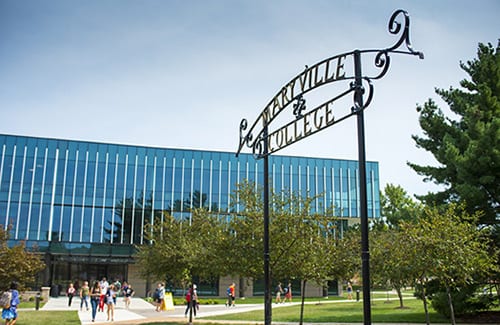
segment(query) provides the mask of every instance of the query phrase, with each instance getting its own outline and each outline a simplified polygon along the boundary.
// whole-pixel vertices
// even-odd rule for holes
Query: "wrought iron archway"
[[[239,145],[236,156],[246,147],[250,148],[256,159],[263,159],[264,171],[263,189],[264,203],[263,209],[264,219],[264,270],[265,292],[265,325],[271,324],[271,293],[269,235],[269,182],[268,178],[269,168],[268,159],[269,155],[313,134],[355,115],[357,119],[360,200],[361,246],[363,293],[363,306],[364,324],[371,324],[370,287],[368,229],[367,196],[364,121],[364,111],[371,103],[374,91],[373,81],[383,78],[389,69],[391,61],[391,54],[404,54],[417,56],[423,60],[424,54],[413,49],[410,40],[410,17],[405,10],[399,9],[392,14],[388,26],[389,33],[400,37],[395,44],[387,48],[379,49],[356,50],[333,56],[306,68],[284,86],[280,90],[269,102],[250,128],[247,120],[243,119],[240,124]],[[307,111],[305,95],[321,86],[347,81],[348,87],[338,95]],[[333,103],[349,94],[353,94],[353,104],[349,113],[335,119],[333,112]],[[295,119],[283,126],[270,131],[270,124],[284,111],[291,106]],[[378,72],[372,75],[363,75],[361,57],[365,54],[372,54],[374,58],[374,66]],[[348,73],[345,68],[349,61],[354,69]]]

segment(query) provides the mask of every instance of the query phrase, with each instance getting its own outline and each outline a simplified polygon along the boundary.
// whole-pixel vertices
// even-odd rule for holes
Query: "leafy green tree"
[[[33,280],[37,273],[45,268],[45,264],[42,262],[41,257],[34,252],[27,251],[24,241],[10,248],[7,243],[9,238],[9,229],[5,230],[6,229],[0,226],[0,292],[9,289],[12,281],[18,282],[20,290],[23,290],[33,283]]]
[[[407,246],[408,242],[405,239],[405,234],[398,229],[401,222],[412,222],[416,220],[421,208],[419,204],[413,200],[401,186],[397,186],[389,183],[381,194],[381,202],[382,216],[386,218],[389,227],[380,222],[376,222],[372,228],[370,240],[371,263],[371,274],[373,283],[377,283],[382,286],[388,285],[396,290],[399,298],[400,308],[404,308],[402,290],[413,283],[414,279],[412,270],[411,253],[411,247]],[[399,243],[396,249],[394,243]]]
[[[488,250],[490,243],[488,232],[477,228],[475,224],[479,216],[478,212],[472,216],[456,205],[452,204],[443,209],[433,208],[426,208],[416,223],[402,223],[401,228],[405,235],[408,247],[412,248],[408,257],[412,259],[415,276],[420,282],[424,289],[431,279],[437,281],[445,288],[448,299],[451,321],[455,325],[453,302],[451,292],[456,289],[474,282],[484,274],[488,274],[496,266],[494,257],[490,255]],[[429,322],[427,311],[427,294],[424,290],[422,296],[428,324]]]
[[[381,213],[383,217],[385,217],[390,226],[397,227],[401,221],[408,221],[415,220],[418,214],[419,204],[413,200],[400,185],[387,184],[382,194],[381,192]]]
[[[332,274],[333,256],[336,239],[334,229],[336,218],[330,214],[326,215],[314,213],[312,207],[315,198],[291,195],[289,203],[293,203],[289,208],[276,211],[271,229],[275,239],[271,249],[276,253],[272,255],[273,275],[281,279],[301,279],[302,283],[301,291],[302,295],[300,319],[302,325],[304,310],[306,285],[311,282],[322,287],[326,287],[326,282]]]
[[[479,222],[486,224],[498,223],[500,203],[500,62],[500,40],[496,46],[479,44],[477,59],[460,63],[460,67],[470,76],[470,80],[464,79],[459,83],[462,88],[436,89],[436,93],[448,104],[453,116],[446,116],[433,100],[429,99],[423,106],[417,106],[417,110],[420,114],[419,120],[424,136],[413,136],[417,146],[431,152],[440,166],[423,166],[412,163],[408,163],[417,173],[425,177],[424,181],[432,181],[445,187],[442,191],[425,195],[421,197],[426,203],[433,205],[451,202],[465,202],[470,213],[480,210],[484,212]]]
[[[185,221],[177,219],[167,214],[164,215],[164,222],[153,225],[148,225],[149,230],[145,232],[147,244],[137,246],[136,258],[141,265],[141,275],[145,278],[152,278],[172,281],[173,285],[185,287],[192,281],[193,275],[206,279],[210,279],[221,275],[219,264],[217,259],[218,255],[215,249],[224,231],[217,217],[209,214],[203,209],[193,210],[191,226]]]
[[[263,279],[263,209],[262,190],[260,187],[256,190],[255,185],[247,181],[238,184],[236,191],[232,195],[232,199],[233,205],[231,209],[232,212],[226,227],[226,231],[220,253],[223,265],[227,267],[227,274],[234,275],[255,279]],[[235,200],[237,196],[240,200]],[[237,206],[235,202],[239,202]]]
[[[346,231],[345,231],[342,237],[337,239],[334,252],[332,254],[334,261],[332,268],[332,278],[339,279],[351,279],[361,272],[361,260],[360,256],[361,252],[361,247],[360,240],[361,236],[359,227],[351,227]]]
[[[372,283],[383,286],[388,285],[396,291],[398,295],[400,304],[400,308],[404,308],[402,290],[406,287],[414,283],[414,277],[413,262],[411,254],[412,248],[406,238],[406,234],[399,229],[393,228],[384,230],[378,229],[371,232],[370,242],[371,268]],[[393,244],[397,242],[397,247]]]
[[[345,270],[334,272],[334,261],[336,246],[335,225],[337,220],[330,212],[327,216],[314,213],[312,207],[315,198],[304,197],[286,192],[270,193],[270,225],[269,230],[271,275],[276,281],[280,279],[302,279],[302,293],[306,292],[305,287],[308,281],[324,286],[326,280],[338,273],[344,274]],[[263,212],[262,189],[250,183],[244,182],[238,185],[237,194],[239,201],[239,207],[233,206],[229,229],[233,236],[227,246],[227,263],[234,266],[232,270],[238,274],[256,279],[263,277]]]

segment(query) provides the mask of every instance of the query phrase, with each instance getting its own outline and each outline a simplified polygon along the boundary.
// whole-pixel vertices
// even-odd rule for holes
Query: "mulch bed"
[[[479,324],[477,323],[492,324],[500,324],[500,311],[488,311],[484,312],[480,312],[474,315],[466,316],[464,316],[457,318],[457,322],[460,323],[474,323]]]

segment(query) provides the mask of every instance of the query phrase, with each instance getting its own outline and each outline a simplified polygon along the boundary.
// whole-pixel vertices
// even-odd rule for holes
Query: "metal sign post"
[[[247,119],[241,120],[240,127],[239,146],[235,156],[238,156],[244,146],[251,148],[256,159],[264,159],[264,205],[263,209],[264,229],[264,269],[265,291],[265,325],[271,324],[272,310],[269,240],[269,174],[268,159],[269,155],[313,134],[355,115],[357,116],[358,155],[359,169],[362,275],[363,284],[364,324],[371,324],[368,220],[364,120],[364,110],[371,102],[374,91],[372,80],[381,79],[389,69],[391,54],[410,54],[423,59],[423,53],[413,50],[409,36],[410,18],[405,10],[397,10],[391,16],[388,27],[390,34],[399,35],[397,42],[389,48],[381,49],[356,50],[331,57],[310,66],[306,66],[304,70],[286,84],[281,89],[269,102],[249,129]],[[343,82],[348,85],[343,92],[307,111],[305,95],[319,87],[329,84]],[[282,126],[270,130],[271,122],[289,107],[293,107],[294,120]],[[335,102],[350,94],[353,94],[353,105],[347,113],[334,116]],[[374,55],[375,75],[363,75],[361,59],[362,55]],[[403,44],[407,49],[398,50]]]

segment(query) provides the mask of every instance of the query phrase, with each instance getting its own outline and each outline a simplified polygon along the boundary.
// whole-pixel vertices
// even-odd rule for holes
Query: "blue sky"
[[[76,0],[0,0],[0,133],[131,144],[229,151],[237,151],[240,119],[255,120],[269,100],[292,78],[303,71],[305,65],[312,65],[328,57],[355,49],[384,48],[391,46],[396,40],[387,30],[388,19],[396,9],[405,9],[411,16],[411,41],[415,49],[425,53],[425,60],[403,55],[392,56],[391,68],[384,78],[375,82],[374,100],[365,112],[366,158],[380,162],[381,189],[389,183],[401,185],[411,194],[422,194],[437,188],[425,182],[406,165],[407,161],[423,164],[435,164],[431,155],[415,147],[411,134],[420,134],[415,107],[433,97],[447,113],[447,106],[434,95],[434,88],[449,88],[468,76],[459,67],[459,62],[475,59],[478,42],[495,44],[500,36],[500,1],[304,1],[188,0],[184,1]],[[357,159],[357,133],[354,117],[282,150],[278,154],[349,159]]]

